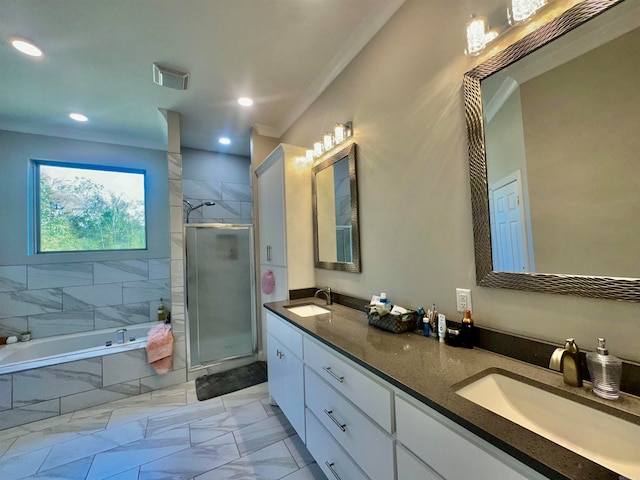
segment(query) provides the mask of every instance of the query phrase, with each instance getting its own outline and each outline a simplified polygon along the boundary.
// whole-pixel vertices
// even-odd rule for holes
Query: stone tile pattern
[[[33,338],[38,338],[111,328],[115,330],[133,324],[145,323],[156,319],[158,302],[161,297],[171,308],[170,263],[168,258],[115,261],[0,267],[0,283],[5,291],[0,292],[0,336],[7,336],[30,330]],[[147,362],[146,352],[142,349],[71,362],[9,374],[0,375],[0,430],[72,412],[82,408],[128,397],[185,381],[186,371],[184,333],[176,334],[172,371],[160,377]],[[181,328],[184,332],[184,309],[181,313]]]
[[[111,402],[58,417],[0,431],[0,479],[64,478],[128,480],[171,479],[198,480],[251,478],[295,480],[318,480],[326,478],[279,409],[269,405],[267,383],[262,384],[202,402],[197,402],[193,381]]]
[[[34,338],[38,338],[110,328],[116,329],[132,324],[149,322],[155,318],[160,297],[170,306],[170,258],[154,259],[145,259],[9,266],[0,266],[0,336],[11,336],[29,330]]]
[[[195,206],[207,201],[214,201],[216,205],[212,206],[205,206],[191,212],[189,219],[190,223],[252,224],[252,192],[250,166],[250,160],[244,157],[239,157],[234,161],[233,156],[222,156],[218,154],[211,154],[206,160],[207,168],[194,167],[191,163],[202,162],[202,157],[207,152],[199,152],[195,157],[186,150],[182,157],[183,164],[182,175],[182,189],[183,199],[191,202]],[[186,215],[187,205],[183,205],[183,219],[186,223]]]

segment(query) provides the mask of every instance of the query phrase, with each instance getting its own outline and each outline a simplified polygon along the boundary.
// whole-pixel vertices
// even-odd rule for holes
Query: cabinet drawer
[[[471,478],[479,480],[517,480],[545,478],[500,450],[447,419],[436,412],[428,413],[396,395],[396,424],[398,441],[412,452],[445,479],[454,479]],[[453,461],[455,457],[461,461]]]
[[[442,480],[442,478],[408,452],[407,452],[402,446],[398,445],[396,447],[397,469],[397,480],[414,480],[418,479],[423,480]]]
[[[267,311],[267,324],[268,331],[273,337],[277,339],[283,344],[295,355],[302,360],[302,333],[297,329],[270,311]]]
[[[309,366],[339,392],[349,399],[384,429],[388,432],[392,433],[392,393],[377,382],[323,346],[305,337],[304,342],[304,355],[305,363]]]
[[[307,406],[335,439],[350,455],[365,473],[373,480],[386,480],[393,479],[395,470],[393,450],[393,440],[370,419],[337,392],[310,368],[305,365],[305,395]]]
[[[305,414],[306,422],[307,442],[306,446],[329,480],[369,480],[366,476],[326,430],[310,410],[306,409]]]

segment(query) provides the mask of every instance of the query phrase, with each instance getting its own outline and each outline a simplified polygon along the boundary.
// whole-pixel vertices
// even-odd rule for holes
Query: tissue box
[[[399,315],[389,314],[381,316],[377,313],[372,313],[367,313],[369,324],[382,329],[395,333],[401,333],[409,331],[414,331],[416,328],[417,316],[417,312],[411,310],[406,313]],[[366,310],[369,312],[369,308],[367,305]]]

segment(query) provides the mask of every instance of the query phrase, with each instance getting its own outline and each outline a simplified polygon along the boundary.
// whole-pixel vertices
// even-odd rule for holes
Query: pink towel
[[[269,295],[273,293],[275,289],[276,280],[274,274],[272,270],[268,270],[262,275],[261,282],[262,292],[267,295]]]
[[[157,373],[162,374],[167,373],[171,368],[173,345],[174,341],[170,325],[162,324],[152,328],[148,333],[148,338],[146,347],[148,362],[153,366]]]

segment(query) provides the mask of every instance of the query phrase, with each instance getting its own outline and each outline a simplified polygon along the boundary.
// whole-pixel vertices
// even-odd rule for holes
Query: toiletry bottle
[[[443,343],[445,342],[446,326],[446,318],[444,314],[438,314],[438,335],[439,341]]]
[[[416,333],[422,333],[423,325],[424,310],[423,307],[419,307],[417,311],[416,318]]]
[[[157,321],[161,321],[164,322],[166,318],[166,310],[163,302],[161,297],[157,310]]]
[[[588,352],[586,355],[587,365],[591,379],[594,393],[604,399],[617,399],[619,395],[622,367],[622,361],[617,357],[610,355],[606,347],[604,338],[598,338],[598,346],[596,352]]]
[[[430,320],[427,315],[424,315],[423,320],[422,318],[423,326],[423,333],[425,337],[429,337],[430,335]]]
[[[390,303],[387,299],[387,294],[384,292],[382,292],[380,296],[380,303],[384,304],[386,306],[390,307]]]
[[[430,318],[430,328],[431,336],[437,338],[438,336],[438,313],[436,310],[435,302],[432,306]]]
[[[461,342],[460,343],[462,347],[469,348],[473,348],[475,341],[475,332],[473,320],[471,317],[471,310],[465,310],[463,319],[462,320]]]

